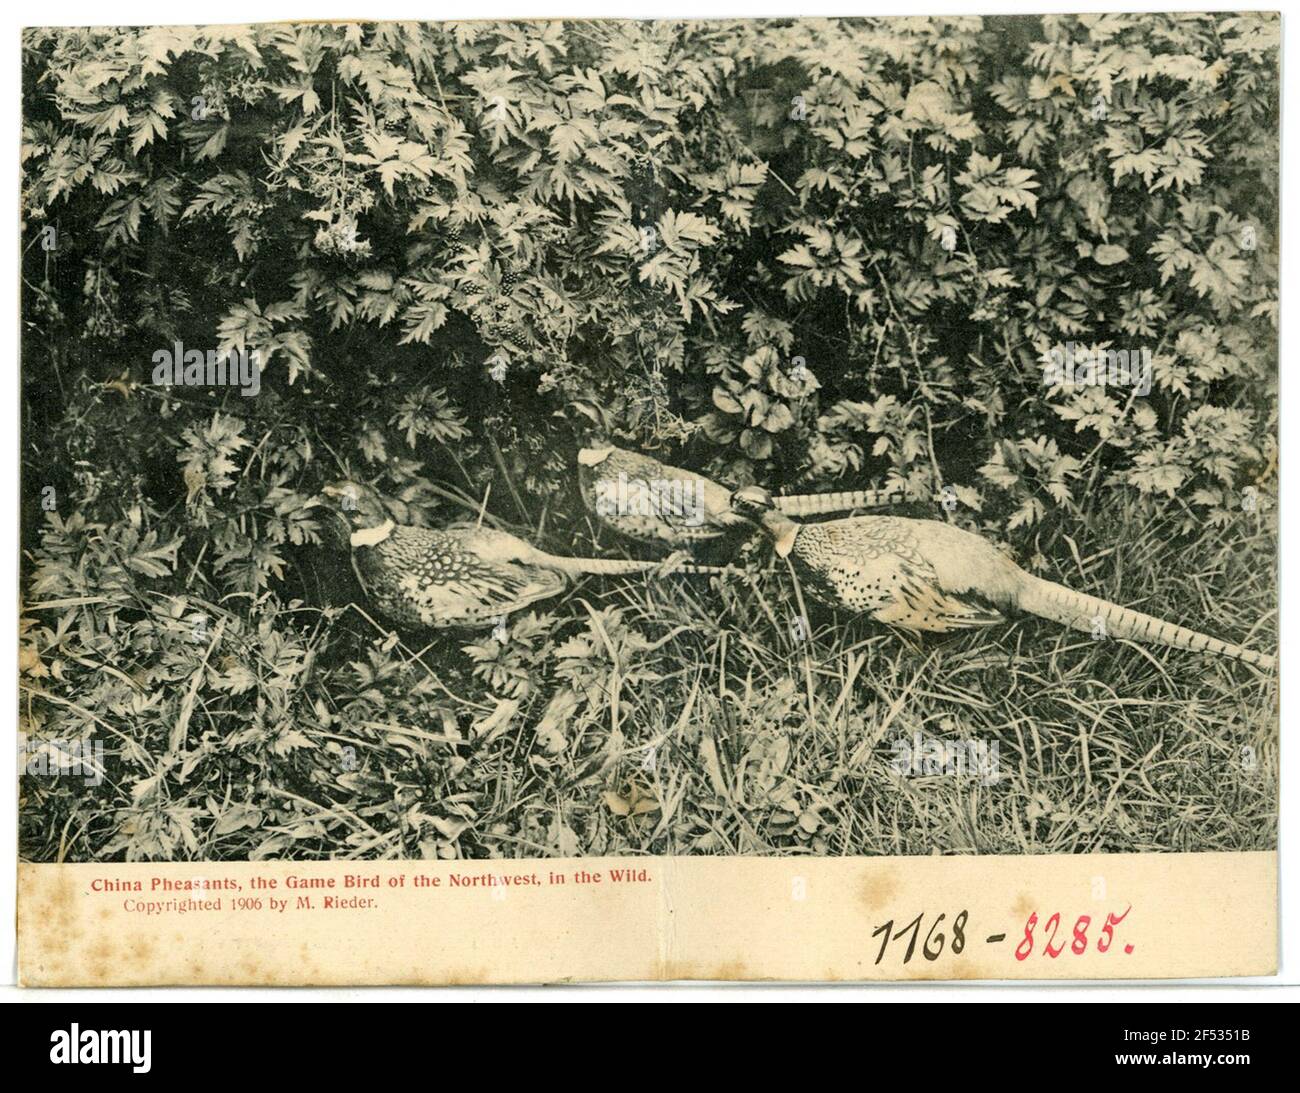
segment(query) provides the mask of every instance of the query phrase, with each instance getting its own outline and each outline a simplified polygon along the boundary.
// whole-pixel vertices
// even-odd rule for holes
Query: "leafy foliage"
[[[27,31],[24,38],[23,210],[26,596],[23,727],[35,739],[108,734],[119,746],[102,787],[26,780],[24,850],[35,857],[138,858],[579,852],[654,845],[721,850],[718,824],[628,835],[666,791],[625,770],[633,686],[682,688],[708,611],[685,586],[653,609],[622,599],[512,621],[508,635],[419,652],[337,606],[357,597],[343,552],[308,500],[341,471],[379,482],[411,522],[444,521],[486,508],[558,549],[591,550],[571,481],[572,435],[555,414],[573,396],[595,397],[626,437],[728,481],[804,489],[900,485],[921,499],[953,486],[963,524],[1009,542],[1035,568],[1075,573],[1073,529],[1114,515],[1215,554],[1215,535],[1247,535],[1223,576],[1270,566],[1276,434],[1278,20],[1274,15],[1128,15],[708,23],[363,24]],[[260,395],[150,385],[152,353],[174,345],[258,349],[265,369]],[[1152,351],[1153,389],[1045,386],[1042,355],[1059,344]],[[824,801],[794,800],[786,787],[769,846],[790,851],[818,837]],[[770,725],[793,710],[784,682],[744,703]],[[751,767],[783,771],[789,748],[763,729]],[[701,743],[705,776],[732,810],[736,788]],[[552,802],[575,792],[582,820]]]

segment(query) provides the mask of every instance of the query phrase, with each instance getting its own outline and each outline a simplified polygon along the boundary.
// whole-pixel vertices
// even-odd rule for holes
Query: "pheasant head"
[[[769,491],[761,487],[750,485],[736,490],[731,496],[731,509],[733,513],[762,527],[772,540],[776,553],[783,558],[789,555],[793,547],[801,525],[777,509],[775,501]]]
[[[378,494],[372,488],[346,480],[332,483],[323,487],[321,493],[326,502],[348,527],[350,544],[354,547],[374,545],[388,537],[395,526]]]
[[[601,462],[611,452],[613,425],[610,415],[599,403],[587,398],[576,398],[565,406],[563,413],[573,427],[581,445],[578,454],[578,463],[583,466],[592,466]]]

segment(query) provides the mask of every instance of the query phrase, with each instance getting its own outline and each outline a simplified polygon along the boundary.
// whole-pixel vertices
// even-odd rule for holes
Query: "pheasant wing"
[[[498,560],[485,559],[462,547],[454,536],[426,529],[400,528],[389,541],[379,545],[364,574],[369,593],[396,615],[418,625],[434,628],[483,624],[559,593],[565,586],[563,575],[550,570]]]
[[[804,529],[826,528],[830,542],[829,556],[834,559],[827,575],[845,605],[869,613],[879,622],[914,631],[943,632],[995,624],[1004,620],[1000,612],[969,594],[955,595],[944,591],[935,570],[918,549],[906,524],[889,518],[865,518],[861,521],[850,519]]]
[[[519,610],[537,601],[556,595],[563,590],[565,582],[561,575],[552,571],[519,566],[509,563],[487,563],[474,560],[455,572],[446,572],[432,581],[426,578],[419,566],[399,577],[398,587],[403,597],[418,613],[425,626],[436,627],[484,623]]]

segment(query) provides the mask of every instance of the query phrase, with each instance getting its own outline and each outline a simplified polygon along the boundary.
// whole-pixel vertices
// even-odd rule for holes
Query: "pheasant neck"
[[[584,466],[592,466],[597,465],[605,461],[613,451],[611,446],[594,444],[580,449],[577,458],[579,465]]]
[[[763,527],[772,540],[776,553],[783,558],[789,555],[793,547],[801,525],[782,512],[771,510],[763,516]]]
[[[360,529],[350,533],[350,544],[354,547],[373,546],[387,539],[393,531],[395,526],[391,518],[376,527]]]

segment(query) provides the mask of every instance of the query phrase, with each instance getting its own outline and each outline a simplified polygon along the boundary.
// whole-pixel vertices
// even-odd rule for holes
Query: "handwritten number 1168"
[[[891,940],[897,941],[910,934],[910,938],[903,960],[904,964],[909,963],[915,953],[925,912],[903,926],[893,934],[894,921],[890,920],[876,929],[871,936],[882,938],[879,952],[874,963],[879,965],[884,957]],[[944,914],[940,913],[925,936],[921,951],[926,960],[935,961],[942,954],[946,938],[945,934],[939,929],[945,918]],[[968,911],[963,910],[952,921],[952,939],[950,948],[953,953],[960,954],[966,945],[965,928],[969,915]]]

